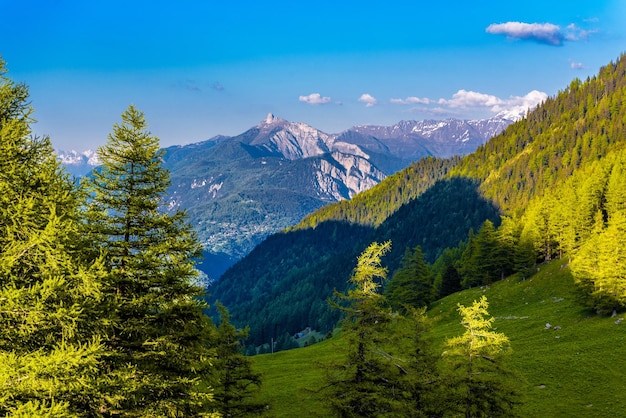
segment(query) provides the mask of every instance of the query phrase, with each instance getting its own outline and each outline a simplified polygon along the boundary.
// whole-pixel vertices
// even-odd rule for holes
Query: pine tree
[[[480,255],[480,251],[477,238],[472,229],[470,229],[469,232],[467,244],[466,244],[458,264],[459,266],[458,270],[462,278],[462,287],[467,288],[482,284],[481,283],[482,279],[481,272],[478,267]]]
[[[148,132],[144,114],[131,105],[122,115],[122,123],[115,125],[107,143],[97,151],[103,167],[94,173],[89,185],[93,197],[89,205],[87,232],[95,250],[104,252],[108,272],[104,290],[107,303],[103,308],[108,321],[106,345],[112,354],[106,357],[106,371],[118,379],[108,390],[110,402],[107,414],[133,416],[204,416],[210,413],[212,399],[211,392],[202,381],[210,375],[212,352],[209,348],[213,326],[203,312],[205,304],[201,302],[202,288],[196,284],[197,274],[194,261],[200,254],[200,246],[181,211],[171,213],[165,212],[163,198],[169,183],[169,174],[162,166],[162,153],[159,149],[159,140]]]
[[[417,308],[425,306],[433,301],[435,292],[433,284],[433,274],[430,267],[426,262],[420,246],[416,246],[411,252],[408,247],[402,260],[402,266],[394,275],[390,281],[385,291],[385,295],[388,301],[395,309],[403,311],[409,306]]]
[[[509,340],[505,335],[491,330],[494,317],[488,317],[488,301],[484,295],[479,301],[475,301],[469,306],[458,305],[458,309],[461,316],[461,323],[465,329],[464,334],[447,340],[446,345],[448,349],[444,354],[444,358],[451,368],[452,372],[449,393],[457,397],[450,400],[448,413],[458,412],[467,417],[506,417],[515,416],[514,406],[517,402],[518,395],[510,382],[512,375],[504,366],[504,357],[509,347]]]
[[[446,269],[442,275],[440,291],[439,292],[439,297],[441,298],[462,290],[461,282],[461,278],[457,270],[453,264],[449,264]]]
[[[91,264],[83,263],[77,247],[80,195],[57,161],[48,137],[38,138],[31,135],[32,109],[28,103],[28,88],[22,84],[15,84],[7,77],[4,62],[0,62],[0,416],[87,416],[96,414],[100,406],[100,398],[97,387],[97,369],[103,349],[94,330],[98,329],[95,308],[101,300],[99,281],[103,272],[97,259]]]
[[[486,220],[481,227],[476,237],[478,251],[476,260],[477,264],[476,268],[481,278],[481,284],[487,285],[503,278],[506,261],[499,242],[494,224],[490,220]]]
[[[429,342],[424,338],[424,334],[431,329],[431,321],[426,315],[426,307],[416,309],[409,307],[402,321],[408,324],[399,328],[405,334],[401,337],[410,342],[403,369],[401,375],[405,409],[402,414],[407,417],[422,417],[439,416],[439,378],[436,365],[436,359],[431,351]]]
[[[267,408],[266,404],[253,401],[261,385],[261,374],[253,372],[251,361],[242,354],[243,342],[247,337],[248,329],[236,329],[230,322],[230,317],[226,308],[219,301],[216,305],[220,315],[220,322],[217,329],[216,348],[216,357],[214,361],[215,376],[216,380],[214,384],[215,390],[214,395],[218,411],[222,417],[236,417],[263,413]]]

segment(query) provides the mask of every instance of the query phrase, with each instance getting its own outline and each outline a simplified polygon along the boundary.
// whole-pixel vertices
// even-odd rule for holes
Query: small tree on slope
[[[458,305],[458,309],[461,316],[461,323],[466,331],[460,336],[449,339],[446,343],[448,349],[444,354],[444,358],[451,368],[452,373],[447,392],[454,395],[447,403],[446,408],[449,412],[458,412],[467,417],[508,417],[515,416],[513,408],[517,401],[517,394],[510,382],[512,374],[504,368],[504,356],[509,346],[509,340],[505,335],[491,330],[494,318],[488,318],[488,301],[483,295],[479,301],[475,301],[469,306]]]
[[[362,417],[383,415],[390,416],[401,416],[400,383],[400,370],[394,363],[394,356],[385,347],[389,338],[389,325],[393,318],[391,310],[385,306],[385,297],[377,291],[387,276],[387,269],[381,265],[381,257],[390,250],[392,244],[388,241],[382,244],[374,242],[359,256],[354,273],[350,279],[352,286],[346,294],[336,294],[338,298],[346,302],[348,306],[334,305],[346,313],[346,317],[342,324],[343,330],[347,335],[348,343],[346,362],[329,369],[328,381],[329,393],[328,400],[333,411],[340,417]]]
[[[226,308],[217,301],[216,305],[220,315],[220,322],[217,330],[216,357],[214,363],[216,381],[214,385],[215,389],[215,398],[218,412],[224,417],[236,417],[262,413],[267,409],[267,405],[253,400],[261,385],[261,375],[252,371],[252,361],[242,354],[243,342],[248,334],[248,329],[238,330],[230,323],[230,316]]]

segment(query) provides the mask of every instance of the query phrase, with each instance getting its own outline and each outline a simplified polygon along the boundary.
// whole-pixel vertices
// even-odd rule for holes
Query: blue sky
[[[56,148],[84,150],[102,145],[123,111],[132,103],[145,113],[151,132],[160,138],[163,146],[201,141],[219,134],[236,135],[259,123],[270,112],[285,119],[307,123],[331,134],[362,124],[389,125],[405,119],[480,118],[532,104],[565,88],[576,77],[584,79],[626,51],[626,1],[588,0],[504,2],[500,0],[477,1],[326,1],[251,1],[13,0],[0,0],[0,53],[8,65],[10,78],[29,85],[37,123],[33,127],[36,133],[50,135]]]

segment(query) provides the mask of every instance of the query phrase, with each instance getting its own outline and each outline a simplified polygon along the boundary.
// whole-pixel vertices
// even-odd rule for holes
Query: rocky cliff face
[[[337,201],[351,198],[356,194],[372,187],[377,184],[385,178],[385,174],[373,165],[364,157],[338,152],[333,152],[326,157],[319,159],[319,168],[316,174],[316,182],[320,192],[320,196],[327,196],[327,200]]]

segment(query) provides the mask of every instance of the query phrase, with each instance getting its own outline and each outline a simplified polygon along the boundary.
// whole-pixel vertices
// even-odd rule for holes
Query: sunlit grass
[[[610,417],[623,416],[626,406],[626,349],[625,344],[626,322],[616,323],[625,314],[613,318],[596,315],[577,303],[572,276],[561,260],[542,266],[537,274],[526,280],[514,276],[485,288],[476,288],[457,293],[433,304],[427,314],[436,321],[429,336],[433,342],[433,349],[440,353],[445,339],[463,333],[457,310],[457,303],[467,305],[484,294],[488,297],[490,314],[495,317],[494,327],[508,336],[511,342],[510,366],[521,375],[520,385],[524,396],[520,414],[525,417]],[[319,362],[328,363],[340,358],[343,352],[343,340],[338,336],[306,348],[253,357],[255,367],[264,374],[264,384],[261,397],[272,404],[271,417],[298,417],[329,416],[320,397],[313,392],[323,384],[323,370],[316,366]]]

